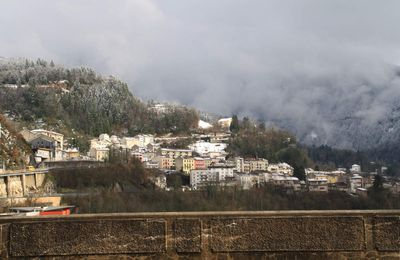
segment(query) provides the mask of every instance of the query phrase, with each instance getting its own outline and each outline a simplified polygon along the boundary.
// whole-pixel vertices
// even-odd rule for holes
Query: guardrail
[[[44,168],[46,169],[41,168],[39,169],[30,170],[26,169],[14,170],[0,171],[0,175],[16,174],[37,173],[42,173],[47,172],[51,169],[49,168]]]

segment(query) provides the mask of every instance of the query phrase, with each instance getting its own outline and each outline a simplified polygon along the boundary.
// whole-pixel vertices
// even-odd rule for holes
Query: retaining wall
[[[400,210],[394,211],[287,211],[265,212],[203,212],[169,213],[143,213],[75,215],[59,217],[38,217],[0,218],[0,247],[2,258],[26,258],[41,257],[45,259],[127,259],[334,259],[400,259]]]

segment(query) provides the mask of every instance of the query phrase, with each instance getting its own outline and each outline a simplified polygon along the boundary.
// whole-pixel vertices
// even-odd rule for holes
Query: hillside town
[[[245,190],[267,185],[276,185],[289,192],[317,192],[340,191],[359,196],[367,196],[368,188],[372,186],[377,172],[363,172],[360,165],[354,164],[349,168],[340,168],[330,171],[325,171],[309,168],[305,169],[305,179],[301,180],[294,176],[294,168],[285,161],[275,162],[270,162],[265,158],[247,158],[236,156],[231,156],[226,150],[232,134],[229,130],[232,118],[225,118],[217,121],[221,130],[217,132],[199,133],[193,133],[189,136],[157,136],[150,134],[139,134],[135,136],[126,136],[120,137],[106,133],[100,134],[97,138],[90,140],[90,150],[86,153],[81,153],[77,147],[71,146],[61,133],[43,129],[23,130],[19,133],[29,145],[34,154],[34,158],[26,158],[27,162],[32,161],[36,168],[44,167],[45,163],[51,162],[74,161],[86,161],[107,162],[113,152],[121,152],[140,161],[144,168],[152,169],[158,172],[157,176],[151,179],[159,189],[169,190],[172,188],[167,186],[166,177],[171,174],[179,174],[190,179],[190,186],[181,186],[182,190],[198,190],[213,186],[217,186],[222,188],[237,187]],[[394,193],[400,193],[400,182],[387,182],[383,185]],[[190,144],[183,148],[174,148],[171,144],[181,140],[189,140]],[[212,125],[200,119],[198,129],[210,129]],[[8,172],[3,163],[0,172]],[[386,167],[381,167],[383,173]],[[162,109],[162,107],[155,107],[155,109]],[[0,130],[0,135],[5,133]]]

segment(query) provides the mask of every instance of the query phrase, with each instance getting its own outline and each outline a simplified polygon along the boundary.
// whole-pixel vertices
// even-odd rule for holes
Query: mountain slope
[[[388,65],[382,68],[382,72],[378,73],[371,71],[371,75],[360,75],[354,78],[352,74],[342,78],[332,76],[331,74],[311,79],[299,79],[295,86],[290,85],[286,86],[290,91],[292,98],[286,99],[286,103],[279,108],[279,113],[266,111],[259,112],[260,117],[266,118],[271,123],[295,133],[301,142],[310,145],[327,145],[339,148],[358,150],[366,150],[375,149],[398,143],[400,139],[400,76],[398,67]],[[268,104],[271,111],[277,110],[274,103]]]
[[[31,152],[29,146],[23,139],[20,135],[16,133],[15,129],[7,122],[6,118],[0,115],[0,171],[4,165],[7,168],[17,167],[26,164]]]
[[[0,112],[6,113],[17,120],[27,123],[35,123],[43,121],[48,125],[52,125],[60,129],[63,125],[67,128],[74,129],[88,135],[96,136],[101,133],[113,133],[134,134],[139,132],[158,133],[172,132],[177,133],[184,132],[195,126],[198,121],[198,115],[195,110],[182,107],[172,106],[166,109],[164,113],[158,113],[152,109],[150,105],[142,102],[133,96],[126,84],[112,77],[103,77],[96,74],[92,69],[80,68],[67,69],[42,60],[32,61],[21,59],[0,61]]]

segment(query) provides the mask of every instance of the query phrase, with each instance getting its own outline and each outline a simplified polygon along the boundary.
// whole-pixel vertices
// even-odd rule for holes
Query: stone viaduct
[[[164,213],[140,213],[75,215],[59,217],[0,217],[0,247],[2,259],[150,259],[379,259],[400,259],[400,210],[372,211],[286,211],[264,212],[202,212]]]

